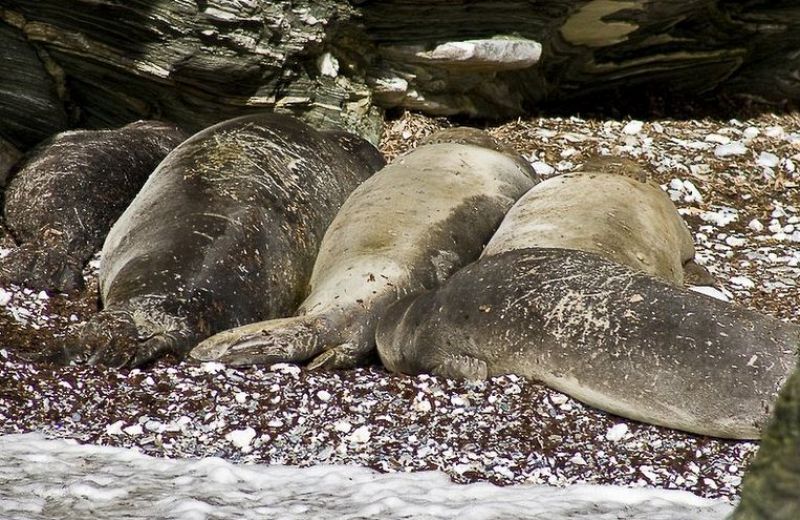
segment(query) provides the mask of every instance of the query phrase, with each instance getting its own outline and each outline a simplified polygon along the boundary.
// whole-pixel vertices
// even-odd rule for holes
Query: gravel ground
[[[736,498],[743,471],[757,448],[755,443],[718,440],[644,425],[590,409],[564,395],[510,375],[479,383],[467,383],[426,376],[410,377],[390,375],[378,367],[339,372],[311,372],[286,364],[268,369],[233,370],[214,363],[194,366],[164,360],[149,370],[117,371],[80,366],[60,367],[47,363],[59,353],[61,338],[97,310],[96,258],[86,269],[87,289],[70,295],[40,293],[12,286],[0,288],[0,433],[40,431],[51,437],[68,437],[99,444],[137,447],[149,454],[176,457],[220,456],[236,461],[293,464],[354,463],[386,471],[443,470],[458,482],[489,481],[499,484],[527,482],[563,485],[577,482],[682,489],[707,497]],[[688,120],[654,119],[648,121],[546,117],[522,120],[488,128],[493,134],[514,144],[545,177],[573,170],[591,153],[617,153],[648,163],[680,209],[696,238],[699,259],[717,279],[716,295],[787,320],[798,321],[800,261],[800,117],[793,114],[764,114],[741,120],[703,118]],[[387,137],[381,147],[389,158],[415,145],[418,139],[449,122],[406,114],[387,123]],[[9,237],[0,234],[0,256],[13,246]]]

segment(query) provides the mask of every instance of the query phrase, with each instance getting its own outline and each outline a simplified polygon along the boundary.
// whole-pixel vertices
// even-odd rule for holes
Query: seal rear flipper
[[[35,242],[28,242],[18,247],[0,260],[0,281],[22,285],[39,290],[44,289],[60,292],[65,292],[85,287],[82,272],[84,262],[67,253],[66,249],[63,244],[47,244]]]
[[[119,368],[124,366],[131,360],[139,341],[139,333],[131,314],[126,311],[105,310],[95,315],[73,336],[66,338],[62,361],[66,363],[75,362],[79,363],[98,364]]]
[[[320,353],[328,330],[326,323],[322,319],[308,316],[301,316],[258,322],[227,330],[210,337],[199,344],[189,353],[189,359],[199,362],[214,361],[233,366],[264,365],[287,362],[292,363],[303,362]]]
[[[134,354],[129,364],[130,368],[137,368],[151,363],[167,355],[174,355],[179,359],[183,359],[195,341],[193,335],[187,334],[180,331],[172,331],[159,333],[143,341],[137,346]]]
[[[129,310],[104,310],[91,318],[75,336],[68,338],[65,344],[63,360],[67,362],[75,362],[93,365],[101,365],[112,368],[135,368],[152,362],[168,354],[174,354],[181,359],[197,339],[196,335],[187,329],[174,326],[171,331],[164,327],[154,332],[143,333],[143,329],[153,329],[158,325],[154,322],[144,321],[140,315],[137,320]]]
[[[470,356],[462,355],[447,357],[447,358],[433,368],[432,374],[454,379],[463,379],[475,381],[488,379],[488,367],[485,361]]]

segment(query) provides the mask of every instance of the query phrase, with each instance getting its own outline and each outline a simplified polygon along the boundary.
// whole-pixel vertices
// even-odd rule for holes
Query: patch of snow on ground
[[[0,517],[27,520],[62,518],[102,519],[111,518],[213,519],[318,519],[393,518],[478,520],[488,519],[695,520],[720,520],[733,509],[728,502],[703,499],[687,492],[635,489],[613,486],[578,485],[565,488],[530,485],[499,487],[486,483],[455,485],[444,473],[433,471],[410,473],[382,474],[357,466],[325,465],[303,468],[282,466],[233,464],[218,458],[173,460],[150,457],[129,449],[79,445],[72,441],[48,440],[38,434],[0,436]]]

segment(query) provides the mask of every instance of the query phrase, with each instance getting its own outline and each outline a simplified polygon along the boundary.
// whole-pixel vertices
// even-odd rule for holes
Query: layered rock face
[[[513,0],[500,3],[489,0],[355,0],[241,1],[135,0],[123,3],[110,0],[4,0],[0,9],[0,52],[15,73],[0,78],[0,92],[26,99],[0,104],[0,136],[18,147],[39,137],[19,121],[48,133],[66,126],[117,126],[138,118],[165,118],[195,130],[236,115],[263,109],[294,112],[318,127],[342,126],[376,141],[382,109],[401,107],[437,114],[495,118],[519,115],[534,107],[579,98],[595,100],[618,94],[646,96],[649,92],[695,94],[713,91],[779,103],[800,99],[800,6],[790,0],[576,0]]]
[[[351,18],[354,10],[346,3],[329,0],[308,2],[305,8],[293,8],[289,2],[227,1],[194,2],[186,0],[117,2],[113,1],[22,1],[4,1],[0,11],[5,30],[21,33],[29,46],[45,51],[64,73],[59,86],[79,109],[78,122],[87,127],[117,126],[142,117],[170,119],[193,131],[246,112],[280,109],[302,112],[321,126],[334,119],[367,135],[377,133],[377,112],[369,102],[369,92],[339,75],[334,66],[322,73],[317,63],[326,53],[337,27]],[[33,63],[19,67],[33,70]],[[0,127],[1,134],[14,131]],[[13,106],[5,109],[13,114]]]

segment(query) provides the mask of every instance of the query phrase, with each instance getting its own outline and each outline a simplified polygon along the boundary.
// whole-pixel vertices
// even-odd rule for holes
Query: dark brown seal
[[[17,241],[18,247],[0,261],[0,282],[22,284],[39,289],[66,291],[83,286],[82,270],[87,260],[99,250],[112,224],[120,216],[161,160],[187,136],[176,126],[156,121],[139,121],[118,129],[69,131],[58,134],[35,149],[12,177],[5,191],[4,217],[7,226]]]
[[[221,123],[194,135],[168,155],[112,229],[104,245],[100,281],[104,310],[89,322],[68,355],[88,358],[90,362],[114,366],[137,366],[169,353],[182,357],[197,342],[214,333],[255,321],[291,315],[305,296],[308,281],[323,233],[350,192],[384,164],[379,152],[366,141],[342,132],[320,132],[292,117],[274,114],[244,116]]]

